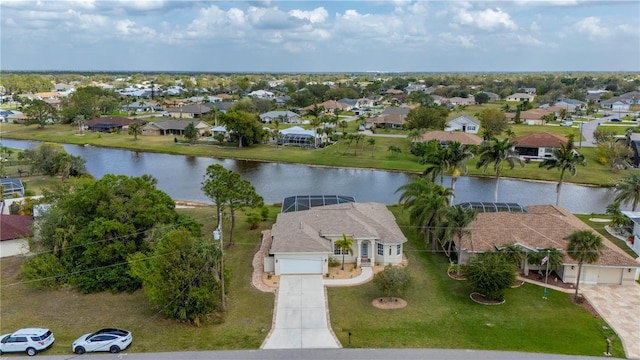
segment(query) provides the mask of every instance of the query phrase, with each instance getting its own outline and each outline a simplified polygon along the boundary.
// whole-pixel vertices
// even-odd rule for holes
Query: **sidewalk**
[[[373,271],[372,267],[361,267],[361,274],[354,278],[346,279],[324,279],[323,282],[324,286],[331,287],[348,286],[352,286],[359,285],[365,283],[369,281],[373,278]]]

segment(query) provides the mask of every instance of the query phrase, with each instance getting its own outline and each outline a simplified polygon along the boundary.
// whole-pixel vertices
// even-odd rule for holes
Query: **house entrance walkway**
[[[339,344],[329,327],[328,313],[325,290],[322,275],[281,275],[279,287],[276,298],[275,322],[261,349],[303,349],[340,348]]]
[[[623,286],[585,285],[580,285],[580,291],[587,299],[600,315],[613,329],[621,339],[628,359],[633,359],[640,360],[640,285],[634,283],[633,285]]]

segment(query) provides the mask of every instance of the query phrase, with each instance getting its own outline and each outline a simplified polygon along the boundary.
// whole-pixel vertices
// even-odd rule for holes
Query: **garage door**
[[[586,284],[596,284],[598,280],[599,269],[598,267],[584,266],[583,265],[582,272],[581,283]]]
[[[322,274],[323,266],[322,258],[301,258],[299,259],[279,259],[280,265],[280,274]]]
[[[599,268],[598,284],[614,284],[619,285],[621,284],[622,274],[623,269],[619,268]]]

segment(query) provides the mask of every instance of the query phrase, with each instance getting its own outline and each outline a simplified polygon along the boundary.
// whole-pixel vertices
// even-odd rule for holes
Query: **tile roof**
[[[417,142],[426,142],[432,140],[438,140],[444,142],[459,142],[465,145],[480,145],[482,142],[482,138],[474,134],[467,133],[460,131],[431,131],[423,134],[422,138],[417,140]]]
[[[33,217],[29,216],[17,215],[0,215],[0,241],[10,240],[23,238],[31,236],[32,232],[30,228],[31,224],[33,221]]]
[[[565,264],[576,264],[576,262],[566,254],[569,235],[578,230],[594,230],[565,209],[557,206],[548,205],[527,206],[528,213],[512,213],[504,212],[478,213],[476,220],[467,227],[470,232],[473,243],[473,252],[481,252],[492,251],[510,244],[519,244],[531,249],[555,248],[563,251]],[[640,267],[638,262],[607,239],[603,238],[604,247],[599,260],[594,264],[609,266],[623,266]]]
[[[568,139],[562,136],[554,134],[543,132],[545,133],[537,133],[531,134],[516,138],[513,140],[517,143],[516,147],[538,147],[555,148],[559,147],[559,144],[562,143],[566,145],[568,143]]]
[[[273,241],[270,253],[332,252],[330,238],[340,237],[343,233],[355,239],[373,239],[380,243],[398,244],[408,241],[396,223],[393,215],[384,204],[376,203],[347,203],[334,205],[315,207],[303,211],[283,213],[279,214],[272,230]]]

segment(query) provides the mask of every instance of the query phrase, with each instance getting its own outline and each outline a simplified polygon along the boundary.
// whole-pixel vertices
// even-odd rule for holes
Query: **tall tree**
[[[190,144],[194,144],[198,137],[198,131],[194,125],[192,121],[185,127],[184,131],[184,135],[185,137],[189,142]]]
[[[231,216],[231,226],[228,245],[232,246],[234,242],[233,236],[235,228],[235,215],[237,211],[246,208],[255,208],[263,206],[263,199],[256,191],[250,182],[242,178],[238,172],[226,169],[218,164],[213,164],[208,167],[205,175],[205,179],[201,188],[205,194],[214,201],[219,215],[224,208],[228,208]],[[218,218],[218,224],[222,220]]]
[[[134,136],[134,141],[136,141],[138,140],[138,136],[142,134],[142,125],[139,123],[135,122],[129,125],[129,127],[128,134]]]
[[[228,111],[228,112],[220,115],[221,122],[225,125],[227,130],[230,134],[231,138],[238,142],[238,147],[243,148],[244,144],[249,145],[261,143],[263,137],[262,136],[263,130],[262,125],[257,114],[254,114],[242,111]]]
[[[567,248],[567,252],[570,257],[578,262],[578,271],[575,290],[574,301],[578,302],[578,294],[582,269],[584,263],[594,263],[600,258],[600,251],[604,246],[601,237],[590,230],[578,230],[569,235],[569,244]]]
[[[640,202],[640,174],[633,172],[621,179],[619,183],[616,184],[615,189],[616,194],[615,201],[619,203],[627,205],[630,203],[632,204],[632,211],[636,211],[637,206]]]
[[[452,194],[449,202],[453,204],[453,199],[455,195],[455,186],[458,176],[466,174],[468,170],[466,162],[474,157],[474,151],[473,147],[461,144],[459,141],[447,144],[446,153],[447,162],[451,170],[451,190]]]
[[[439,176],[440,181],[439,182],[441,186],[444,186],[444,175],[450,166],[447,148],[443,147],[438,140],[432,140],[427,142],[420,160],[420,164],[426,165],[426,167],[422,174],[429,176],[434,183]]]
[[[547,168],[547,170],[556,169],[560,170],[560,176],[559,181],[556,187],[556,206],[559,205],[559,201],[560,195],[565,173],[568,172],[570,176],[575,176],[577,173],[577,165],[585,166],[585,157],[577,152],[574,147],[573,135],[569,135],[567,143],[560,143],[558,148],[553,149],[551,158],[545,158],[539,165],[539,167]]]
[[[463,246],[462,242],[465,235],[469,235],[471,252],[473,252],[473,243],[469,231],[465,228],[476,219],[476,211],[473,209],[467,209],[459,205],[457,206],[451,206],[446,208],[444,215],[445,221],[443,225],[446,234],[445,238],[450,239],[454,237],[456,238],[455,244],[456,244],[458,267],[457,265],[457,272],[459,276],[461,269],[460,263],[462,254]],[[448,248],[448,253],[450,253],[450,245]]]
[[[447,207],[449,206],[448,199],[451,193],[449,189],[436,184],[426,177],[420,177],[398,188],[395,193],[402,192],[399,202],[403,209],[408,210],[410,223],[418,228],[418,233],[423,235],[426,243],[431,243],[433,252],[436,248],[436,238]]]
[[[436,106],[437,107],[431,106],[426,107],[421,105],[420,107],[410,110],[406,117],[406,125],[408,129],[421,129],[444,130],[446,123],[446,119],[450,111],[446,107]]]
[[[223,311],[220,300],[222,289],[219,275],[221,271],[220,267],[222,252],[219,247],[202,237],[197,237],[189,231],[183,228],[170,231],[162,237],[153,250],[152,257],[140,252],[129,257],[129,265],[133,276],[142,282],[146,295],[155,308],[159,309],[165,316],[179,320],[193,323],[197,325],[204,321],[209,314],[216,310]]]
[[[52,105],[42,100],[36,99],[29,102],[28,107],[24,108],[24,112],[27,118],[25,123],[28,125],[31,124],[35,124],[39,125],[41,129],[45,128],[47,121],[55,117],[56,112]]]
[[[507,129],[508,125],[508,120],[502,110],[495,108],[488,108],[481,111],[478,117],[481,123],[481,127],[483,128],[483,137],[487,140],[500,135],[503,131]]]
[[[317,132],[317,128],[320,124],[321,123],[320,118],[324,115],[325,111],[325,110],[324,106],[321,106],[317,104],[314,104],[313,108],[307,111],[307,115],[313,116],[311,121],[313,128],[314,134],[314,139]],[[317,140],[314,140],[314,147],[317,146]]]
[[[342,256],[342,264],[341,269],[344,270],[345,257],[345,253],[349,253],[349,254],[353,252],[352,246],[353,242],[353,240],[351,237],[347,237],[343,232],[342,237],[342,239],[338,240],[335,241],[334,244],[336,248],[340,249]]]
[[[479,149],[479,159],[476,165],[477,168],[483,168],[483,172],[487,170],[488,166],[492,163],[494,164],[493,169],[495,172],[495,176],[496,184],[494,194],[494,202],[498,202],[498,191],[500,178],[505,162],[512,170],[517,163],[524,167],[523,161],[519,158],[518,154],[514,149],[516,143],[506,139],[501,140],[494,138],[492,140],[483,142]]]

